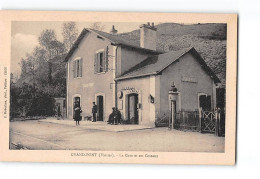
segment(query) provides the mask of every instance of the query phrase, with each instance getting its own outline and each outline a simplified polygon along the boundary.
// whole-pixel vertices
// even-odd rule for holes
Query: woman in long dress
[[[79,122],[81,119],[81,113],[82,111],[80,106],[78,102],[76,102],[74,109],[74,120],[76,121],[76,125],[80,125]]]

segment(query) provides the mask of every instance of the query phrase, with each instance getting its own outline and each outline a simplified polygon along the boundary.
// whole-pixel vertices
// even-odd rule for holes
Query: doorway
[[[138,124],[138,106],[137,108],[138,102],[138,94],[129,94],[128,97],[128,119],[130,124]]]
[[[104,115],[104,99],[102,95],[98,95],[100,96],[97,96],[97,121],[103,121]]]
[[[199,98],[199,107],[202,108],[203,111],[210,111],[211,109],[211,96],[209,95],[204,94],[206,95],[200,95]]]

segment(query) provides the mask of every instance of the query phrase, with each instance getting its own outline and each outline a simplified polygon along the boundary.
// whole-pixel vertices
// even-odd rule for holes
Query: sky
[[[20,74],[21,70],[19,64],[20,60],[25,57],[27,53],[31,53],[36,46],[39,45],[38,38],[41,32],[46,29],[53,29],[57,36],[58,40],[62,41],[62,24],[65,22],[63,21],[56,22],[52,21],[45,22],[41,21],[34,21],[36,22],[28,21],[13,21],[11,29],[11,72],[16,76]],[[100,24],[105,27],[103,31],[109,32],[114,24],[119,33],[129,32],[135,30],[140,28],[138,27],[142,24],[141,22],[135,23],[124,23],[106,22]],[[76,22],[79,32],[80,33],[84,27],[89,28],[93,22],[89,23],[90,22]]]

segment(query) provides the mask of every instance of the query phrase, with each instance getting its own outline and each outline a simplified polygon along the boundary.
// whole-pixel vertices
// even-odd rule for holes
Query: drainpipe
[[[118,47],[116,44],[115,55],[115,59],[114,57],[115,63],[114,76],[114,80],[115,94],[114,93],[115,97],[115,107],[117,108],[118,107],[117,102],[117,81],[115,80],[116,76],[117,64],[117,51]]]

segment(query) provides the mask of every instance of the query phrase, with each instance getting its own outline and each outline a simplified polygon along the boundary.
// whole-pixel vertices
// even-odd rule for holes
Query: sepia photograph
[[[58,22],[26,22],[12,22],[11,79],[10,149],[49,150],[71,149],[80,150],[137,150],[179,152],[224,152],[225,138],[225,85],[226,63],[226,42],[227,24],[202,24],[157,23],[151,22],[146,23]]]
[[[227,60],[228,22],[202,21],[189,22],[185,21],[161,21],[151,18],[148,22],[144,21],[74,21],[65,19],[61,21],[45,20],[14,20],[10,22],[10,70],[6,73],[10,73],[9,141],[9,151],[16,151],[20,150],[29,151],[72,151],[69,156],[89,156],[128,158],[136,158],[135,154],[95,153],[100,151],[145,152],[141,157],[150,158],[159,158],[158,152],[206,153],[225,154],[227,130],[226,123],[229,119],[226,114],[227,94]]]

